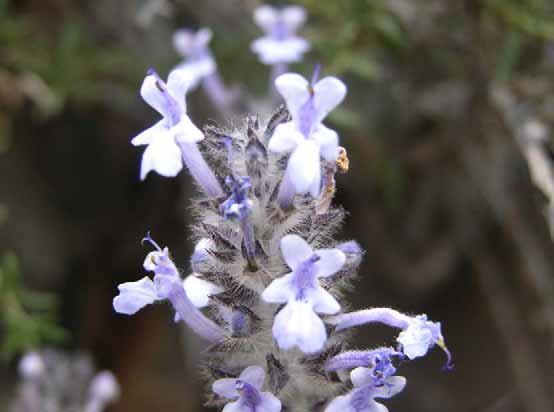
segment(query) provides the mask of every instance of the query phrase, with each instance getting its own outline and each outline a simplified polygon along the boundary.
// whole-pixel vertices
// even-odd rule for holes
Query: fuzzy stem
[[[282,210],[286,210],[290,209],[293,203],[294,198],[296,191],[290,175],[289,167],[287,167],[280,185],[277,197],[277,202]]]
[[[390,308],[373,308],[334,316],[326,321],[336,326],[336,330],[340,330],[368,323],[382,323],[398,329],[405,329],[410,325],[411,319],[410,317]]]
[[[199,335],[209,341],[214,343],[222,340],[224,332],[223,329],[197,309],[190,300],[180,282],[171,282],[171,288],[167,296],[174,308],[176,312],[178,312],[181,319],[193,330]]]
[[[203,78],[202,85],[203,88],[213,104],[222,116],[228,116],[232,113],[231,108],[231,94],[229,90],[227,90],[222,80],[217,71]]]
[[[224,196],[224,193],[220,184],[213,172],[204,159],[196,144],[194,143],[190,143],[178,142],[181,151],[183,160],[190,173],[207,195],[211,198],[219,198]]]

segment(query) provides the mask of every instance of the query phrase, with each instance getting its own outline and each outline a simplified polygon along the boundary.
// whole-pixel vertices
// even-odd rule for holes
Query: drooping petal
[[[317,123],[321,122],[328,114],[331,111],[342,102],[346,94],[347,90],[345,85],[342,81],[335,77],[330,76],[322,79],[315,84],[314,89],[314,103],[317,111],[316,122]]]
[[[282,303],[286,302],[293,296],[294,292],[291,283],[293,274],[290,273],[282,277],[276,279],[272,281],[268,287],[263,291],[261,296],[264,301],[268,303]]]
[[[170,117],[170,112],[167,101],[166,97],[160,89],[161,81],[157,76],[150,74],[145,77],[141,87],[140,93],[143,99],[153,108],[160,113],[163,117]]]
[[[156,289],[151,279],[146,276],[139,281],[131,282],[127,282],[119,285],[118,287],[120,294],[113,299],[113,306],[116,312],[128,315],[132,315],[139,311],[141,308],[158,300]]]
[[[270,151],[278,153],[285,153],[294,150],[299,144],[305,140],[304,136],[298,131],[294,123],[290,122],[282,123],[277,126],[269,142],[268,147]]]
[[[394,396],[403,390],[405,386],[407,381],[405,377],[399,376],[392,376],[385,380],[385,385],[374,387],[372,393],[373,397],[378,398],[390,398]]]
[[[181,151],[170,134],[166,133],[167,134],[161,134],[149,144],[144,153],[142,158],[140,175],[142,180],[144,180],[149,172],[153,170],[159,174],[166,177],[174,177],[181,171],[182,167]]]
[[[337,314],[340,310],[340,305],[332,295],[321,287],[316,287],[310,296],[313,306],[313,310],[318,313],[325,314]]]
[[[288,266],[294,271],[298,265],[311,257],[315,253],[308,243],[298,235],[290,234],[283,237],[280,242],[280,248],[284,259]]]
[[[351,404],[351,393],[346,395],[338,396],[333,399],[326,408],[324,412],[357,412]]]
[[[262,388],[265,378],[265,373],[264,369],[258,366],[250,366],[243,370],[240,375],[239,379],[244,381],[248,383],[258,390]]]
[[[287,168],[290,168],[290,177],[298,194],[309,193],[315,198],[320,192],[321,178],[319,148],[317,144],[311,140],[304,140],[299,144],[290,157]]]
[[[368,402],[368,406],[366,410],[360,412],[389,412],[389,409],[384,405],[378,402],[372,400]]]
[[[183,282],[183,286],[188,296],[194,305],[199,309],[208,305],[210,296],[215,295],[224,291],[223,288],[211,282],[205,280],[193,274],[185,278]]]
[[[337,249],[320,249],[315,252],[320,259],[314,263],[315,268],[317,277],[328,277],[333,275],[341,269],[346,261],[346,257],[344,253]]]
[[[289,349],[296,345],[305,353],[312,353],[321,350],[327,338],[325,327],[322,321],[314,312],[310,304],[305,302],[291,301],[276,315],[273,327],[273,334],[279,345],[283,349]]]
[[[305,22],[306,18],[306,12],[303,7],[294,5],[295,6],[287,6],[281,10],[281,18],[283,22],[286,26],[289,32],[294,32]]]
[[[351,371],[350,376],[351,381],[354,387],[361,387],[367,385],[373,384],[371,369],[366,367],[357,367]]]
[[[299,74],[291,73],[285,73],[275,79],[275,86],[278,91],[283,97],[286,103],[288,110],[293,118],[299,117],[298,116],[300,109],[308,100],[310,96],[309,89],[309,84],[307,80]]]
[[[202,131],[194,124],[186,114],[181,116],[180,122],[170,129],[170,132],[174,137],[177,142],[188,143],[198,143],[204,139],[204,135]]]
[[[186,112],[186,99],[185,97],[192,84],[194,83],[194,75],[190,71],[181,69],[176,69],[171,71],[168,77],[167,86],[168,89],[171,94],[179,104],[182,111],[183,116]]]
[[[215,381],[212,386],[212,391],[217,394],[224,397],[231,399],[239,397],[240,395],[236,389],[236,380],[238,379],[232,378],[224,378]]]
[[[135,146],[145,145],[150,144],[161,134],[167,133],[168,127],[167,129],[167,124],[165,119],[163,119],[158,122],[149,128],[145,130],[136,136],[131,140],[131,144]]]
[[[402,350],[410,360],[423,356],[426,354],[430,347],[434,345],[433,335],[430,329],[417,323],[414,323],[400,333],[397,340],[402,346]]]
[[[222,412],[254,412],[252,408],[248,405],[240,400],[237,401],[228,403],[227,403],[223,409]]]
[[[277,398],[270,392],[262,392],[260,395],[261,402],[256,406],[256,412],[280,412],[282,407],[281,401]]]
[[[335,163],[339,155],[338,136],[336,132],[326,127],[322,124],[319,124],[314,130],[311,135],[311,138],[315,140],[319,144],[320,148],[320,154],[324,159],[333,164]]]
[[[263,5],[259,7],[254,11],[254,19],[255,23],[267,33],[270,33],[277,22],[278,16],[278,12],[274,7],[267,5]]]

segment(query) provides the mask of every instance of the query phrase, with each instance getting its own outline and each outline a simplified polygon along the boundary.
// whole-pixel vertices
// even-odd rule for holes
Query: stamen
[[[446,346],[444,339],[441,335],[437,340],[437,346],[442,349],[445,353],[447,357],[447,359],[446,363],[443,367],[443,370],[448,371],[452,370],[454,369],[454,365],[452,361],[452,357],[451,353]]]
[[[162,252],[162,248],[153,240],[150,234],[152,232],[148,231],[146,237],[145,237],[141,240],[141,244],[144,245],[144,242],[148,242],[152,244],[159,252]]]

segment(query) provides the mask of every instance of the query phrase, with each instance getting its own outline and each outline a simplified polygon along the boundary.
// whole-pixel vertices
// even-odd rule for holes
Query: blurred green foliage
[[[44,23],[35,15],[16,14],[13,10],[14,2],[7,0],[0,0],[0,43],[2,47],[0,55],[0,67],[17,77],[24,93],[35,103],[43,114],[48,115],[58,113],[69,98],[82,103],[93,103],[105,97],[107,88],[117,84],[119,88],[126,85],[131,86],[130,81],[135,78],[128,74],[136,71],[136,65],[126,49],[117,45],[101,45],[93,36],[82,17],[76,16],[62,19],[61,25],[54,28],[48,26],[54,22]]]
[[[67,339],[66,331],[55,324],[56,318],[55,314],[57,303],[56,299],[49,294],[29,290],[22,285],[19,263],[17,258],[12,252],[6,252],[0,259],[0,315],[2,334],[1,354],[4,359],[9,359],[15,354],[35,348],[46,343],[60,343]]]
[[[351,73],[368,80],[376,80],[380,75],[379,53],[384,49],[400,51],[407,46],[407,38],[398,18],[379,1],[356,0],[323,2],[316,0],[301,0],[297,2],[307,8],[310,18],[305,33],[312,43],[315,53],[327,66],[328,71],[340,75]]]

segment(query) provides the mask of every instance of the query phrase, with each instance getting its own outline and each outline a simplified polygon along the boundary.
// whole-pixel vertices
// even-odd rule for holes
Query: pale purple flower
[[[166,84],[155,71],[150,70],[144,80],[140,92],[143,99],[163,116],[162,120],[158,121],[155,125],[144,131],[132,139],[131,143],[136,146],[147,145],[142,159],[140,175],[141,179],[145,179],[148,173],[153,170],[163,176],[174,177],[181,171],[183,164],[181,150],[178,143],[196,143],[204,139],[204,134],[195,126],[187,115],[186,110],[185,95],[191,83],[191,76],[181,70],[175,70],[170,73]]]
[[[116,399],[120,396],[121,390],[116,378],[110,371],[102,371],[95,375],[90,385],[89,392],[90,397],[97,399],[103,403],[107,403]]]
[[[297,6],[290,6],[278,9],[268,5],[264,5],[257,8],[254,13],[254,19],[257,25],[264,31],[266,35],[252,42],[251,48],[259,57],[261,62],[268,65],[273,65],[281,63],[291,63],[300,61],[304,53],[308,51],[310,47],[309,43],[304,39],[295,35],[296,32],[306,20],[306,14],[304,8]]]
[[[285,100],[289,111],[292,117],[292,121],[280,124],[276,128],[269,142],[269,150],[279,153],[291,153],[279,195],[279,204],[286,206],[290,204],[295,193],[309,193],[315,197],[320,193],[321,180],[320,157],[334,165],[339,154],[338,137],[336,132],[324,126],[321,121],[343,100],[346,94],[346,85],[336,77],[325,77],[317,82],[318,68],[311,83],[301,76],[293,73],[287,73],[278,77],[275,82],[276,88]]]
[[[243,370],[238,378],[228,378],[220,379],[214,382],[212,388],[213,392],[223,397],[230,399],[237,399],[236,401],[227,403],[223,409],[223,412],[279,412],[281,409],[281,401],[269,392],[261,392],[262,387],[265,379],[265,373],[262,367],[256,366],[250,366]]]
[[[155,245],[156,250],[148,254],[143,265],[146,270],[154,272],[153,281],[147,276],[136,282],[127,282],[118,286],[120,294],[114,298],[113,305],[116,312],[123,314],[132,315],[148,304],[167,299],[171,302],[176,312],[175,320],[181,319],[200,335],[211,341],[218,341],[222,339],[223,330],[216,324],[201,313],[197,308],[206,306],[209,302],[209,296],[222,292],[224,290],[216,285],[192,275],[182,281],[178,271],[169,254],[168,248],[161,249],[153,239],[148,236],[144,239]]]
[[[377,398],[391,398],[403,390],[406,383],[406,378],[399,376],[391,376],[384,380],[384,383],[380,385],[375,385],[372,378],[373,374],[369,368],[360,367],[353,370],[350,375],[351,380],[354,388],[345,395],[339,396],[333,399],[330,404],[326,407],[325,412],[388,412],[388,408],[384,405],[374,400]]]
[[[432,322],[427,319],[427,315],[409,316],[389,308],[373,308],[340,315],[328,319],[328,322],[335,325],[337,330],[340,330],[368,323],[383,323],[402,330],[397,338],[400,348],[407,357],[412,360],[425,355],[435,345],[439,346],[447,355],[446,369],[452,368],[452,363],[451,354],[446,346],[439,322]]]
[[[371,375],[371,379],[374,385],[379,385],[383,384],[384,380],[396,373],[396,368],[392,360],[396,358],[400,360],[404,360],[404,354],[393,349],[393,348],[384,347],[371,350],[363,351],[347,351],[334,356],[325,363],[325,370],[330,371],[335,371],[345,369],[351,369],[361,367],[369,368]]]
[[[281,240],[281,251],[285,261],[292,271],[284,276],[275,280],[262,292],[262,300],[271,303],[286,303],[283,309],[276,315],[273,326],[273,335],[282,349],[289,349],[296,345],[307,354],[321,350],[327,338],[327,334],[323,322],[315,313],[328,314],[335,314],[340,310],[340,306],[333,296],[319,285],[318,278],[331,276],[341,269],[346,259],[344,253],[336,249],[322,249],[314,251],[307,242],[297,235],[286,235]]]
[[[44,373],[45,369],[45,365],[41,355],[37,352],[32,351],[25,354],[21,359],[18,366],[18,370],[20,375],[25,379],[33,380],[39,377]]]
[[[181,29],[176,31],[173,36],[173,43],[175,50],[186,60],[176,67],[185,71],[191,75],[191,88],[196,87],[202,79],[215,73],[217,68],[215,61],[209,49],[209,43],[212,37],[212,31],[208,28],[202,28],[195,32],[187,29]]]

